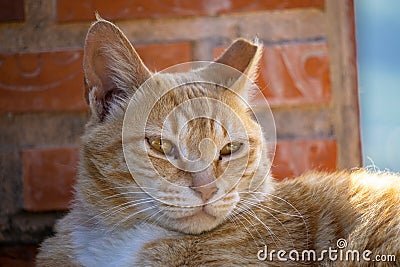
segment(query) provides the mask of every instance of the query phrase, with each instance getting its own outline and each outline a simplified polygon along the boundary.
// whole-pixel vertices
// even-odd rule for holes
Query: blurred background
[[[365,166],[373,165],[382,170],[400,171],[400,2],[396,0],[355,0],[356,12],[357,42],[358,54],[359,86],[361,114],[363,162]]]

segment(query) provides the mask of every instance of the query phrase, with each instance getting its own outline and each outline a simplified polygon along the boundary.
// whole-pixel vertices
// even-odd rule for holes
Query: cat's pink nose
[[[190,188],[201,195],[202,200],[205,202],[210,199],[216,193],[218,189],[215,182],[215,175],[212,167],[210,167],[202,171],[198,172],[192,174],[193,177],[192,182]]]
[[[202,200],[205,202],[212,198],[212,197],[218,190],[214,183],[213,184],[205,185],[207,186],[195,187],[191,186],[190,188],[195,191],[195,192],[200,193]]]

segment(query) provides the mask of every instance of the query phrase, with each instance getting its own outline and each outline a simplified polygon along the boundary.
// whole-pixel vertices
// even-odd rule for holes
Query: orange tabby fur
[[[233,165],[244,169],[240,182],[229,191],[227,185],[231,185],[229,180],[214,182],[219,190],[216,194],[220,199],[206,205],[199,211],[195,208],[172,208],[165,204],[152,200],[137,186],[128,169],[122,146],[122,133],[124,113],[128,105],[128,100],[145,81],[152,76],[126,38],[116,26],[100,19],[90,27],[85,46],[85,95],[91,110],[91,118],[82,137],[81,158],[74,200],[70,213],[56,224],[54,236],[44,241],[37,257],[37,266],[114,266],[115,262],[123,266],[245,266],[275,266],[322,265],[349,266],[349,262],[279,262],[259,261],[256,253],[266,245],[271,249],[313,249],[320,251],[330,246],[334,248],[338,238],[346,238],[349,249],[370,250],[375,254],[392,254],[397,256],[396,265],[400,265],[400,179],[397,175],[362,171],[327,173],[309,173],[295,179],[275,183],[270,176],[256,177],[257,162],[261,170],[268,170],[270,166],[266,145],[258,124],[254,122],[246,106],[239,96],[246,98],[247,86],[237,77],[224,77],[224,73],[217,73],[207,70],[170,75],[163,74],[155,78],[148,87],[156,93],[164,88],[176,86],[177,82],[199,76],[216,78],[227,87],[234,87],[233,92],[222,87],[200,84],[192,84],[169,92],[158,101],[148,119],[153,128],[161,127],[166,115],[178,105],[188,100],[203,97],[220,101],[234,110],[245,126],[249,138],[248,161],[240,157],[232,159]],[[189,189],[196,174],[178,169],[157,153],[150,150],[149,157],[154,167],[167,180],[182,186],[181,191],[168,187],[156,188],[166,194],[165,199],[191,199],[201,202],[198,192]],[[262,49],[260,45],[239,39],[216,61],[237,69],[253,79],[256,75],[257,65]],[[199,153],[191,144],[198,144],[205,138],[212,138],[223,147],[227,132],[209,119],[196,119],[187,124],[186,144],[191,154]],[[228,161],[216,158],[209,170],[217,179],[226,170],[231,177],[236,175],[235,169],[228,170]],[[251,180],[262,184],[256,191],[249,191]],[[161,215],[152,219],[152,204]],[[229,119],[230,114],[218,114]],[[177,118],[176,125],[183,123]],[[137,109],[141,115],[139,103]]]

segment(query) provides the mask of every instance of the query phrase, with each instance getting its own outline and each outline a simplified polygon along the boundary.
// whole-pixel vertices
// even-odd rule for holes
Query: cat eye
[[[220,155],[224,156],[229,155],[238,151],[242,145],[242,143],[238,142],[233,142],[226,144],[220,151]]]
[[[169,141],[165,139],[161,139],[160,137],[148,137],[147,140],[151,147],[158,151],[159,152],[165,154],[170,154],[172,153],[174,148],[173,144]]]

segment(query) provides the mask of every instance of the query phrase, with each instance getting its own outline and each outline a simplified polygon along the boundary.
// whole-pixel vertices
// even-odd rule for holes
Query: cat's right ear
[[[118,101],[126,99],[130,95],[145,81],[152,75],[143,63],[139,56],[129,41],[118,27],[105,20],[99,18],[90,28],[87,35],[85,43],[84,56],[85,98],[90,107],[93,118],[99,122],[103,121],[110,112],[112,112],[113,105],[117,105]]]
[[[257,39],[253,42],[245,39],[237,39],[228,47],[220,57],[215,60],[215,64],[211,64],[206,68],[200,71],[201,75],[210,81],[213,81],[225,86],[240,95],[246,99],[248,98],[249,92],[252,89],[258,75],[258,66],[262,56],[263,46]],[[221,65],[224,65],[228,67],[222,67]]]

